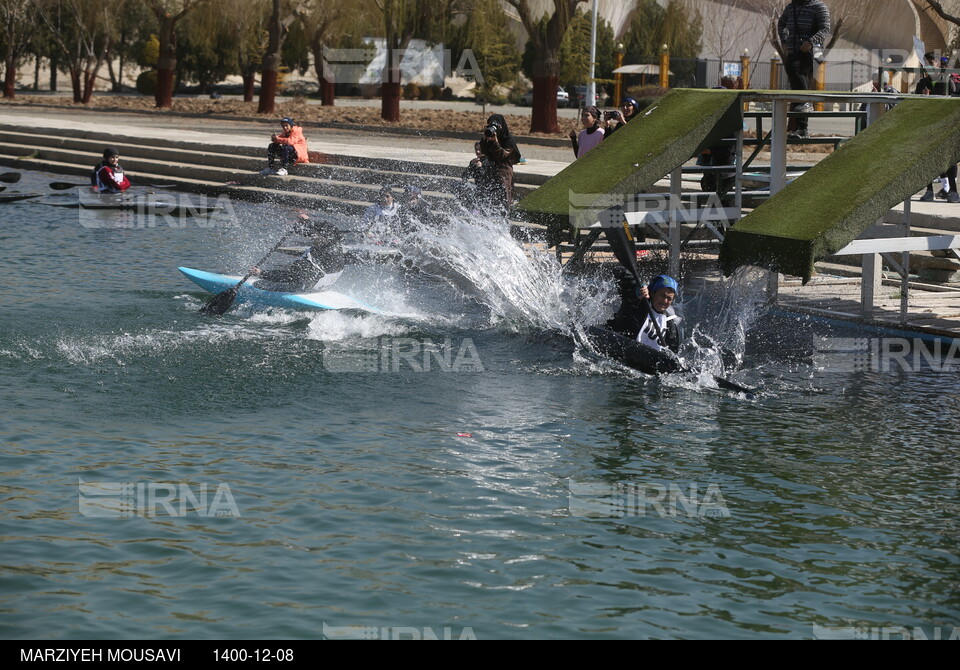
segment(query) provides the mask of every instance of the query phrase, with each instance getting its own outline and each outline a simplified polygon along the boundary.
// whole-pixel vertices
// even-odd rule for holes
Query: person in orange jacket
[[[268,147],[268,167],[261,171],[261,175],[275,174],[279,176],[284,176],[288,174],[288,167],[298,163],[309,163],[308,148],[301,126],[295,125],[293,118],[285,117],[280,120],[282,133],[272,135],[271,143]],[[279,159],[279,167],[275,170],[274,165]]]

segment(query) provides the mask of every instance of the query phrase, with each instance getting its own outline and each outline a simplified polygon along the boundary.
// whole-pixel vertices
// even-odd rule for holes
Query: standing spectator
[[[493,114],[488,118],[483,137],[480,141],[480,152],[486,160],[485,164],[492,182],[497,184],[498,198],[497,208],[505,214],[509,212],[512,202],[513,172],[513,165],[517,164],[521,159],[520,151],[510,132],[505,118],[499,114]]]
[[[778,21],[778,34],[786,55],[785,68],[792,90],[811,90],[815,53],[822,53],[823,46],[831,28],[829,11],[822,0],[791,0],[790,4],[786,6]],[[807,137],[809,117],[802,116],[797,119],[796,131],[789,133],[791,137]],[[812,111],[812,106],[809,102],[799,103],[794,102],[791,106],[792,111],[807,112]]]
[[[636,99],[626,96],[621,101],[621,106],[620,110],[614,110],[606,113],[605,117],[607,121],[607,129],[605,135],[607,138],[636,116],[639,111],[639,104]]]
[[[601,119],[599,109],[595,106],[586,106],[582,112],[581,117],[581,122],[584,128],[578,135],[575,130],[571,130],[569,134],[573,147],[576,158],[579,158],[598,145],[604,138],[604,129],[600,126]]]
[[[289,117],[285,117],[280,120],[282,133],[272,135],[271,143],[268,147],[268,167],[259,173],[264,176],[274,174],[281,176],[287,176],[289,167],[298,163],[309,163],[308,148],[301,126],[296,125],[293,119]],[[279,169],[274,169],[275,162],[279,160]]]
[[[953,164],[945,173],[940,174],[941,189],[936,195],[936,197],[952,203],[956,203],[960,202],[960,196],[957,185],[958,168],[957,164]],[[934,200],[933,182],[927,185],[924,195],[920,197],[920,201],[929,202]]]

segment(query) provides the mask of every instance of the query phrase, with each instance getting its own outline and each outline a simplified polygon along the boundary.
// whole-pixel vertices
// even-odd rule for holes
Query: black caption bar
[[[86,662],[101,663],[128,663],[132,662],[171,663],[213,663],[218,664],[267,662],[280,664],[307,660],[315,657],[318,640],[276,641],[202,641],[194,640],[162,642],[141,640],[108,642],[94,641],[53,641],[49,640],[27,641],[16,641],[6,640],[1,642],[3,651],[1,657],[16,663]]]

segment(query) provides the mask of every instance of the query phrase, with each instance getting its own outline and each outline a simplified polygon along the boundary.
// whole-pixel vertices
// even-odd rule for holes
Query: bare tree
[[[116,0],[48,0],[33,3],[36,13],[49,29],[54,40],[66,62],[72,85],[74,102],[86,104],[90,101],[100,68],[108,56],[114,36],[113,20],[116,14]]]
[[[506,0],[516,11],[538,56],[533,66],[533,100],[530,132],[556,133],[560,130],[557,118],[557,107],[556,92],[559,84],[560,64],[560,50],[563,37],[572,20],[578,4],[586,0],[553,0],[554,11],[551,17],[545,21],[533,16],[530,0]]]
[[[269,114],[274,113],[282,46],[290,26],[297,18],[297,11],[307,11],[305,3],[300,3],[295,9],[288,0],[272,0],[272,11],[267,23],[268,39],[267,47],[261,62],[261,83],[258,113]]]
[[[160,47],[157,65],[157,86],[155,96],[157,108],[172,108],[173,85],[177,59],[176,54],[176,26],[189,11],[208,0],[145,0],[159,23],[159,31],[158,38]]]
[[[3,97],[14,98],[17,76],[17,70],[20,59],[33,31],[32,10],[30,0],[0,0],[0,20],[4,24],[0,30],[2,37],[0,41],[4,44],[3,61],[5,72],[3,87]]]
[[[704,48],[720,61],[721,71],[723,62],[730,60],[731,56],[738,56],[742,49],[756,29],[755,23],[744,19],[748,10],[757,11],[750,0],[727,0],[722,4],[717,2],[699,3],[699,8],[703,21],[702,36]],[[749,84],[745,80],[744,87]]]
[[[926,0],[927,7],[931,9],[939,16],[945,20],[960,26],[960,16],[956,16],[948,13],[943,9],[942,3],[935,0]]]
[[[334,106],[334,82],[332,78],[328,79],[324,66],[323,49],[326,42],[331,36],[336,27],[340,24],[347,13],[344,3],[339,0],[317,0],[310,11],[301,7],[297,13],[308,35],[316,73],[318,78],[322,103],[323,106]]]

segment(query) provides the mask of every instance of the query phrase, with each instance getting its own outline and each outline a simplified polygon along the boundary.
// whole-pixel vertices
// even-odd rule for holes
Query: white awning
[[[625,65],[613,70],[614,74],[635,74],[658,75],[660,74],[660,70],[659,65],[645,64],[634,64],[630,65]],[[668,74],[673,75],[672,71]]]

